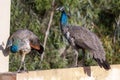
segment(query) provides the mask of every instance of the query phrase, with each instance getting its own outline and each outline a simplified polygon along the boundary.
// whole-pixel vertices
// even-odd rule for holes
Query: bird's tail
[[[44,48],[40,43],[40,49],[36,51],[38,51],[41,55],[43,53],[44,49]]]
[[[37,45],[38,46],[34,45],[31,44],[30,47],[31,45],[32,50],[35,50],[39,52],[39,54],[42,54],[44,50],[44,47],[40,44],[39,46]]]
[[[109,64],[106,60],[102,60],[101,62],[101,60],[97,58],[93,58],[98,64],[99,66],[104,68],[106,70],[112,69],[111,68]]]

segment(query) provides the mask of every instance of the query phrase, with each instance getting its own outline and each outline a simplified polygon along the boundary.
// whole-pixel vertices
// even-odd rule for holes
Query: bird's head
[[[65,8],[66,7],[63,6],[56,8],[56,11],[62,12],[62,13],[66,14],[66,15],[69,19],[71,15],[70,16],[70,12],[66,13]]]
[[[68,21],[68,16],[66,12],[65,13],[65,8],[63,7],[58,7],[56,10],[60,12],[61,12],[60,23],[62,26],[62,27],[67,25]]]
[[[63,6],[61,7],[59,7],[55,10],[58,11],[63,12],[65,9]]]

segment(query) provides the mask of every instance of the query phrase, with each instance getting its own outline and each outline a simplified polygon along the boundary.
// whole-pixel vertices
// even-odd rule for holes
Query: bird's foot
[[[85,62],[86,61],[82,60],[78,62],[78,66],[81,67],[85,67]]]
[[[75,65],[70,66],[72,67],[84,67],[86,65],[82,64],[79,64]]]
[[[17,73],[21,73],[26,72],[28,73],[28,70],[18,70]]]
[[[17,71],[18,73],[27,72],[28,74],[28,70],[26,68],[22,68]]]
[[[70,67],[68,68],[78,67],[78,65],[77,64],[73,64],[67,67]]]
[[[74,67],[78,67],[78,65],[74,65]]]

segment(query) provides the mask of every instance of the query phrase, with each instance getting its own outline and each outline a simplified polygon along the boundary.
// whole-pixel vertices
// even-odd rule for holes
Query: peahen
[[[21,61],[20,68],[19,66],[18,72],[22,72],[21,71],[23,67],[23,71],[27,71],[24,60],[27,53],[28,54],[31,50],[35,50],[38,51],[41,55],[44,50],[43,46],[40,44],[40,40],[39,39],[34,33],[27,29],[20,29],[18,30],[11,35],[8,39],[6,47],[6,49],[8,49],[13,53],[20,53],[21,57],[22,55]]]
[[[60,26],[62,34],[64,35],[70,45],[74,48],[75,52],[75,65],[73,66],[78,66],[78,50],[81,49],[82,49],[83,55],[85,54],[85,50],[88,50],[90,52],[90,56],[97,62],[99,66],[104,68],[104,69],[108,70],[110,69],[110,65],[109,64],[106,60],[105,56],[105,52],[103,48],[102,44],[98,37],[92,32],[86,28],[85,27],[75,26],[68,25],[68,16],[65,11],[64,8],[65,7],[60,7],[55,10],[57,10],[61,12],[60,22]],[[83,57],[84,59],[84,56]]]

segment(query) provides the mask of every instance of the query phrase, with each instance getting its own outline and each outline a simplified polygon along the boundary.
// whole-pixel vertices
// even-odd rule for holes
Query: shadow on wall
[[[91,70],[90,66],[86,67],[83,67],[84,73],[88,75],[90,78],[91,76]]]
[[[4,50],[4,46],[3,48],[4,44],[3,42],[1,45],[0,43],[0,49],[2,52],[4,56],[8,56],[9,54],[9,48],[5,48]]]

